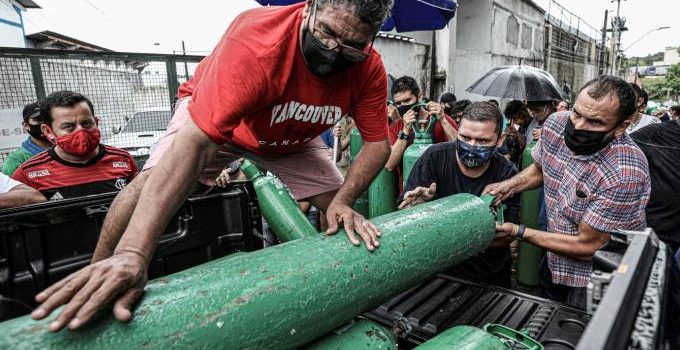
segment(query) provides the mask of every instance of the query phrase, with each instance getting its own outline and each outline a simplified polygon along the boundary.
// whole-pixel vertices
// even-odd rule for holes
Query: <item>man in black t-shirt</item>
[[[680,198],[680,138],[680,120],[673,120],[666,123],[651,124],[635,132],[630,135],[644,153],[648,161],[651,180],[651,196],[646,208],[646,217],[647,225],[653,228],[662,241],[670,245],[673,250],[680,248],[680,207],[678,198]]]
[[[517,170],[512,163],[496,151],[504,142],[505,136],[502,132],[503,118],[498,108],[490,102],[474,102],[464,110],[458,132],[456,141],[437,144],[429,147],[416,163],[409,176],[399,208],[401,209],[459,193],[469,193],[479,196],[487,185],[508,179],[516,174]],[[479,254],[452,267],[448,272],[456,276],[479,282],[494,284],[504,287],[510,287],[511,269],[511,259],[508,241],[495,241],[491,246]],[[504,214],[506,221],[519,222],[519,197],[515,195],[504,202],[507,206]]]

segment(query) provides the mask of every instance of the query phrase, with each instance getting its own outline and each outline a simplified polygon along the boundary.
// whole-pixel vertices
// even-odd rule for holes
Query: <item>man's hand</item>
[[[390,118],[392,122],[393,122],[401,118],[398,112],[398,109],[393,104],[389,104],[387,107],[388,111],[388,118]]]
[[[494,201],[492,205],[496,206],[510,197],[515,193],[515,188],[516,186],[512,178],[501,182],[497,183],[490,184],[485,187],[482,194],[488,194],[496,197]]]
[[[230,174],[232,171],[231,167],[226,167],[228,168],[223,169],[219,176],[216,178],[215,182],[216,186],[223,188],[227,187],[227,186],[230,182]]]
[[[501,225],[496,224],[496,235],[493,241],[491,242],[490,247],[497,247],[506,246],[514,241],[514,237],[517,233],[519,229],[518,225],[511,223],[507,222]]]
[[[402,118],[403,118],[403,129],[404,133],[410,133],[412,125],[416,122],[417,118],[417,113],[413,110],[411,109],[406,112]]]
[[[441,121],[445,116],[444,110],[442,107],[442,105],[436,102],[432,101],[431,101],[427,103],[426,109],[430,115],[435,115],[435,118],[439,121]]]
[[[342,136],[342,127],[340,123],[337,123],[333,128],[333,134],[334,138],[341,138]]]
[[[68,276],[37,295],[35,299],[40,305],[32,314],[32,319],[39,320],[49,316],[53,310],[62,305],[67,304],[57,318],[48,327],[48,331],[55,332],[60,330],[67,325],[69,329],[74,330],[89,322],[97,311],[114,302],[113,311],[114,317],[121,322],[128,322],[132,317],[132,307],[137,299],[142,295],[147,279],[145,260],[139,255],[132,253],[119,253],[82,269]]]
[[[431,200],[434,196],[436,192],[436,183],[432,183],[429,188],[423,187],[417,187],[414,189],[405,193],[404,198],[398,209],[402,209],[414,206]]]
[[[533,140],[537,140],[540,139],[542,132],[542,128],[538,128],[536,126],[532,131],[532,136]]]
[[[346,233],[350,241],[356,246],[360,245],[360,241],[356,238],[356,232],[361,237],[369,251],[373,251],[375,247],[379,246],[378,238],[381,234],[377,227],[367,220],[361,215],[353,210],[350,206],[338,202],[333,200],[328,207],[326,214],[327,221],[329,226],[325,235],[330,235],[335,234],[338,230],[339,224],[343,224]]]

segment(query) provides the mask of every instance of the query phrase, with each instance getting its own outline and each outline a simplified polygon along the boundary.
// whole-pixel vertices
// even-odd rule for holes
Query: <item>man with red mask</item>
[[[60,91],[50,94],[41,104],[42,132],[53,145],[47,152],[40,153],[21,165],[13,174],[13,178],[38,190],[49,200],[72,198],[101,193],[119,191],[136,176],[138,169],[133,159],[126,151],[100,144],[100,132],[98,128],[98,120],[94,115],[93,104],[83,95],[68,91]]]

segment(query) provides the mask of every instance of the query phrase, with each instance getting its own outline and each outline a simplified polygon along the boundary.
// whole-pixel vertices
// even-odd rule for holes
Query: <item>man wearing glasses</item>
[[[375,226],[351,209],[352,203],[385,164],[390,151],[387,135],[387,81],[381,58],[372,48],[372,42],[391,8],[392,0],[367,1],[359,0],[309,0],[302,4],[283,7],[266,7],[244,12],[233,22],[212,53],[200,63],[192,79],[180,87],[176,109],[166,135],[154,148],[143,172],[116,198],[106,218],[92,264],[64,279],[36,296],[40,305],[31,315],[36,319],[46,318],[57,306],[68,303],[48,329],[55,332],[66,326],[73,331],[87,323],[98,309],[112,302],[114,317],[123,322],[132,318],[132,306],[142,293],[146,280],[146,271],[160,234],[169,219],[199,181],[205,185],[212,185],[222,169],[233,160],[247,157],[280,176],[297,199],[304,199],[325,211],[329,225],[328,234],[334,234],[342,224],[351,242],[360,246],[359,235],[369,251],[377,248],[379,232]],[[338,121],[346,113],[353,117],[364,141],[362,151],[352,165],[344,182],[333,161],[328,158],[319,135]]]

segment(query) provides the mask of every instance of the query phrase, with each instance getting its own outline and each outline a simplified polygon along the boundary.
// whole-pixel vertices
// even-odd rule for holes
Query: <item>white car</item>
[[[104,143],[108,145],[126,150],[133,156],[143,156],[148,155],[152,145],[159,141],[165,133],[172,114],[170,108],[153,108],[134,113],[127,121],[125,125],[112,128],[114,135]]]

